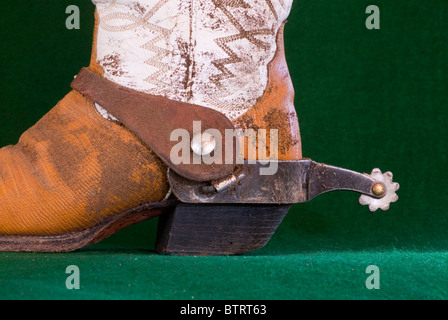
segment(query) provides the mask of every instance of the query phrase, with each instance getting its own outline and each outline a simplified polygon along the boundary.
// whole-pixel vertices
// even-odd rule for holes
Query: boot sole
[[[122,212],[107,219],[96,226],[79,231],[53,236],[0,236],[0,251],[15,252],[70,252],[96,243],[129,226],[155,217],[164,213],[179,202],[175,200],[173,201],[165,201],[144,205]]]
[[[141,206],[118,214],[93,227],[79,231],[55,236],[0,236],[0,251],[19,252],[70,252],[94,244],[131,225],[159,216],[156,244],[156,252],[169,255],[184,255],[193,256],[216,255],[237,255],[256,250],[263,247],[267,244],[289,210],[292,205],[285,205],[221,204],[217,205],[203,204],[189,204],[181,203],[177,200],[170,200]]]

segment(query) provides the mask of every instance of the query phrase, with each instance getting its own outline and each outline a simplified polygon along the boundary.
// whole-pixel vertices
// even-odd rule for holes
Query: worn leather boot
[[[274,129],[278,131],[278,160],[301,160],[301,144],[297,118],[293,103],[293,88],[285,60],[283,44],[283,26],[293,0],[164,0],[152,1],[94,0],[96,21],[91,64],[77,76],[69,93],[35,125],[24,133],[17,144],[0,149],[0,251],[58,252],[75,250],[94,243],[129,225],[163,214],[159,230],[158,251],[165,253],[188,254],[215,254],[240,253],[261,247],[269,239],[285,212],[275,216],[281,205],[268,205],[262,209],[252,206],[252,215],[258,212],[255,229],[247,224],[243,214],[247,209],[230,205],[217,209],[202,205],[195,209],[179,206],[179,201],[171,192],[167,177],[168,169],[194,181],[214,181],[233,172],[234,166],[175,165],[168,155],[171,147],[169,128],[183,127],[190,131],[193,120],[201,121],[207,128],[254,129]],[[210,212],[210,220],[192,220],[198,231],[188,229],[182,221],[174,225],[188,230],[180,231],[173,227],[173,210],[200,213]],[[220,240],[209,238],[216,235],[213,224],[218,228],[229,227],[235,234]],[[250,240],[246,232],[265,230],[263,223],[273,224],[262,239]],[[194,243],[190,236],[202,230],[206,240],[214,244]],[[245,148],[246,161],[250,149],[260,148],[257,143]],[[173,235],[179,238],[173,243]]]

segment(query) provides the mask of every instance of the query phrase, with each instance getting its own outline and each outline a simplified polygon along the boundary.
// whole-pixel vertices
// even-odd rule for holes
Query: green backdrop
[[[368,173],[375,167],[394,173],[394,180],[400,183],[399,200],[389,211],[371,213],[367,208],[358,204],[358,195],[348,192],[337,192],[322,195],[307,204],[295,204],[266,248],[241,256],[219,257],[181,257],[156,255],[153,250],[157,219],[127,228],[100,243],[73,253],[57,254],[0,253],[0,299],[325,299],[448,299],[448,253],[447,167],[448,47],[448,4],[446,0],[408,1],[358,0],[295,0],[285,31],[286,53],[296,92],[295,102],[301,129],[304,155],[317,161]],[[89,0],[20,0],[10,1],[0,0],[0,145],[15,144],[22,133],[49,110],[70,90],[69,85],[74,75],[90,61],[94,6]],[[368,30],[365,26],[366,6],[376,4],[381,11],[381,30]],[[66,30],[66,7],[71,4],[78,5],[81,11],[81,30]],[[81,273],[81,290],[66,290],[66,268],[77,264]],[[380,290],[368,290],[365,285],[368,265],[377,265],[381,271]]]

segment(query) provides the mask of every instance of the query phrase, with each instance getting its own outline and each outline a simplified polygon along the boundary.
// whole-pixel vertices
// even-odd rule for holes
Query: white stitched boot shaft
[[[118,84],[135,90],[168,98],[212,108],[224,114],[231,120],[240,116],[253,106],[262,95],[266,87],[268,79],[267,69],[276,52],[276,36],[281,24],[286,20],[293,0],[140,0],[136,1],[114,0],[94,0],[99,18],[97,41],[97,61],[104,71],[104,77]]]

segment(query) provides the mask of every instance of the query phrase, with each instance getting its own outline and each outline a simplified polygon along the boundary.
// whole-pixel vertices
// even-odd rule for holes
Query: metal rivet
[[[204,133],[199,133],[194,136],[191,142],[191,148],[193,152],[197,155],[203,156],[209,154],[214,150],[216,146],[216,142],[213,135],[210,134],[206,132]]]
[[[385,191],[386,191],[385,186],[381,183],[377,183],[372,187],[372,191],[376,196],[380,196],[384,195]]]

